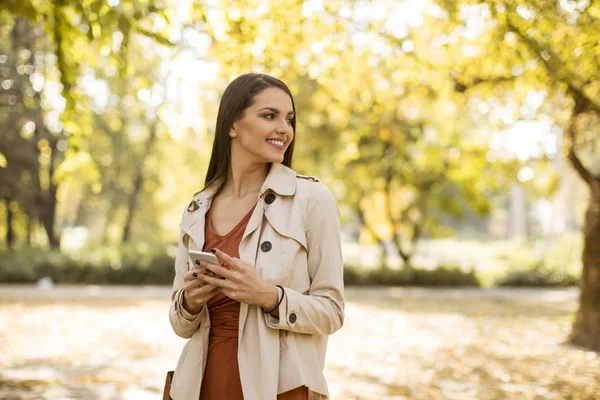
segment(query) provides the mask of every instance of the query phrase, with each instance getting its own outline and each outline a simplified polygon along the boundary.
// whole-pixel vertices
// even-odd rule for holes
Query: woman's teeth
[[[281,149],[284,148],[285,142],[280,140],[268,139],[267,142],[275,146],[276,147]]]

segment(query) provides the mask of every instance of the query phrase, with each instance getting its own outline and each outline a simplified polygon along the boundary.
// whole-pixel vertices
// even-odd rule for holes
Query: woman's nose
[[[286,120],[277,125],[276,132],[278,133],[285,134],[292,130],[292,129],[291,125],[289,125],[287,120]]]

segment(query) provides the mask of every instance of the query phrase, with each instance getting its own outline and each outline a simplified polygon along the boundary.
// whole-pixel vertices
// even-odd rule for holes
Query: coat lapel
[[[240,244],[240,255],[243,259],[255,261],[258,244],[258,238],[255,239],[251,246],[245,243],[246,239],[255,231],[260,227],[265,213],[264,200],[264,196],[268,191],[272,191],[280,196],[294,196],[296,189],[296,173],[292,170],[279,163],[273,163],[270,168],[269,172],[261,188],[260,194],[257,200],[257,205],[246,228]],[[216,190],[222,182],[222,179],[201,191],[195,194],[187,209],[186,217],[182,221],[180,225],[181,229],[190,236],[198,248],[202,248],[205,239],[204,234],[206,213],[209,208]],[[279,212],[274,213],[273,211],[267,213],[270,223],[283,217],[282,222],[290,216],[283,215]],[[252,253],[243,252],[243,248],[251,249],[255,247]],[[272,225],[281,225],[278,220]],[[279,207],[274,206],[274,209]]]
[[[205,236],[205,217],[208,207],[201,207],[194,211],[188,216],[188,220],[183,222],[181,227],[184,232],[188,234],[195,244],[198,250],[201,250],[204,244]]]
[[[212,200],[216,190],[219,186],[221,182],[216,182],[216,183],[195,194],[188,206],[184,217],[181,222],[180,227],[194,242],[198,250],[201,250],[204,244],[205,238],[205,222],[206,214],[212,202]]]
[[[242,256],[242,245],[246,246],[245,241],[252,233],[260,227],[265,213],[264,195],[267,191],[271,190],[281,196],[291,196],[295,193],[296,185],[296,175],[294,171],[278,163],[273,163],[263,185],[262,185],[259,197],[257,201],[257,205],[248,223],[240,244],[240,256]],[[249,253],[247,258],[242,259],[255,261],[258,247],[258,238],[256,238],[252,254]],[[248,247],[252,248],[249,243]],[[271,208],[270,204],[267,208]]]

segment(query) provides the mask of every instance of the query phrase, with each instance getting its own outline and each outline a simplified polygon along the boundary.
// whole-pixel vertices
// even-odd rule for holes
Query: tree
[[[2,195],[5,200],[7,212],[7,234],[6,239],[9,249],[15,242],[11,204],[18,204],[27,216],[27,240],[30,240],[36,221],[41,221],[45,230],[51,247],[58,247],[59,240],[55,233],[56,186],[52,179],[53,172],[62,159],[62,151],[56,148],[58,143],[66,137],[54,134],[45,127],[42,105],[42,83],[48,71],[44,58],[46,44],[40,30],[35,30],[26,17],[20,17],[7,25],[11,33],[4,33],[6,39],[10,38],[11,47],[5,47],[3,52],[6,59],[2,66],[3,73],[8,78],[5,82],[5,94],[2,98],[2,106],[3,114],[0,120],[4,137],[0,146],[0,151],[7,160],[5,170],[0,179],[3,187]]]
[[[479,37],[479,50],[479,55],[469,70],[464,70],[457,85],[465,91],[483,84],[494,84],[494,80],[505,77],[514,84],[518,81],[525,85],[514,89],[522,91],[541,89],[551,94],[547,99],[563,107],[563,112],[555,117],[556,123],[563,126],[564,152],[571,165],[591,191],[583,229],[584,245],[582,256],[583,268],[580,284],[580,298],[579,307],[571,336],[572,343],[600,352],[600,245],[600,171],[598,163],[598,152],[600,124],[600,45],[597,40],[597,28],[600,24],[600,5],[596,2],[564,2],[515,0],[511,1],[463,1],[458,7],[455,2],[439,1],[463,29],[466,21],[459,21],[460,11],[470,7],[480,7],[482,18],[488,22],[484,31]],[[492,76],[490,71],[504,70],[499,76]],[[490,63],[495,63],[495,68],[489,68]],[[510,74],[514,77],[527,79],[510,79]]]
[[[485,160],[486,144],[467,132],[472,124],[459,107],[452,106],[456,100],[448,87],[451,82],[444,75],[444,70],[429,69],[409,55],[397,52],[394,57],[383,58],[376,67],[362,66],[364,75],[347,105],[351,115],[350,129],[343,136],[346,145],[341,147],[338,159],[345,173],[356,178],[345,182],[349,192],[359,192],[356,206],[369,233],[380,241],[388,241],[396,248],[405,265],[409,265],[421,238],[448,234],[452,230],[443,226],[442,218],[447,215],[462,217],[473,209],[479,216],[489,213],[489,198],[495,186],[496,176]],[[352,62],[352,69],[358,69],[357,62]],[[372,59],[374,55],[367,53],[368,58]]]
[[[7,120],[8,128],[5,132],[17,140],[24,124],[28,127],[33,121],[35,128],[33,138],[27,144],[17,147],[24,154],[30,154],[31,164],[28,168],[32,189],[22,185],[23,178],[19,168],[23,169],[12,155],[6,156],[7,149],[1,149],[6,161],[7,181],[12,182],[11,186],[20,196],[4,191],[3,196],[7,205],[7,241],[14,242],[12,225],[12,202],[17,201],[28,214],[30,227],[34,218],[41,220],[46,231],[50,247],[57,248],[60,244],[60,235],[55,228],[57,209],[57,194],[60,189],[61,180],[56,178],[57,171],[64,179],[68,171],[76,171],[85,163],[93,162],[92,158],[87,155],[83,138],[92,134],[92,114],[86,104],[86,92],[77,80],[88,71],[97,67],[101,63],[121,65],[129,42],[133,38],[141,36],[162,44],[171,45],[168,34],[169,7],[165,4],[156,7],[152,1],[131,2],[126,0],[114,7],[102,0],[87,0],[73,3],[65,1],[43,2],[5,0],[1,2],[3,21],[15,20],[13,31],[13,53],[25,48],[30,60],[17,60],[13,68],[41,70],[41,86],[30,96],[9,95],[4,98],[19,105],[9,104],[6,109],[14,108],[14,116]],[[65,105],[60,107],[60,101],[40,102],[45,95],[47,82],[60,81],[60,96]],[[14,89],[24,94],[29,82],[17,79],[12,81],[23,85],[13,85]],[[60,119],[54,118],[53,126],[47,128],[43,119],[49,114],[60,115]],[[102,51],[108,50],[106,57],[98,58],[94,50]],[[33,193],[33,201],[27,202],[27,193]],[[44,55],[54,55],[55,62]],[[58,104],[50,108],[41,104]],[[64,157],[70,165],[63,165]],[[124,50],[110,52],[111,48]],[[130,200],[127,204],[134,205],[135,201]],[[125,75],[132,72],[120,70]],[[26,113],[23,106],[32,112]],[[126,237],[129,228],[124,228]],[[138,195],[134,189],[133,198]]]
[[[252,70],[272,73],[287,82],[295,97],[299,117],[295,165],[297,170],[317,175],[331,183],[334,179],[344,184],[333,186],[343,205],[353,211],[374,240],[393,244],[407,265],[414,254],[418,240],[425,235],[436,235],[444,232],[440,219],[447,214],[459,216],[472,209],[484,214],[488,211],[487,193],[494,174],[482,174],[488,167],[485,162],[485,143],[465,137],[469,122],[459,107],[453,108],[453,82],[446,71],[420,62],[398,43],[383,35],[380,22],[360,17],[361,7],[351,2],[335,2],[309,7],[303,2],[275,2],[256,10],[252,4],[237,2],[211,10],[206,29],[214,39],[210,54],[222,67],[223,85],[239,73]],[[356,19],[347,18],[348,14],[356,15]]]

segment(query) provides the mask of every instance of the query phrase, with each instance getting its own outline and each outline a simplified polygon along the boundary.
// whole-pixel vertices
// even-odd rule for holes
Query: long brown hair
[[[294,113],[291,123],[295,135],[296,127],[296,118],[294,101],[290,90],[281,80],[265,74],[249,73],[238,77],[229,84],[222,97],[219,107],[216,124],[215,137],[208,169],[205,180],[205,187],[209,186],[214,182],[224,177],[223,186],[226,181],[231,161],[231,139],[229,132],[234,122],[242,118],[245,110],[253,104],[255,96],[264,90],[272,87],[281,89],[290,96]],[[292,167],[292,157],[296,135],[286,150],[282,164],[290,168]]]

